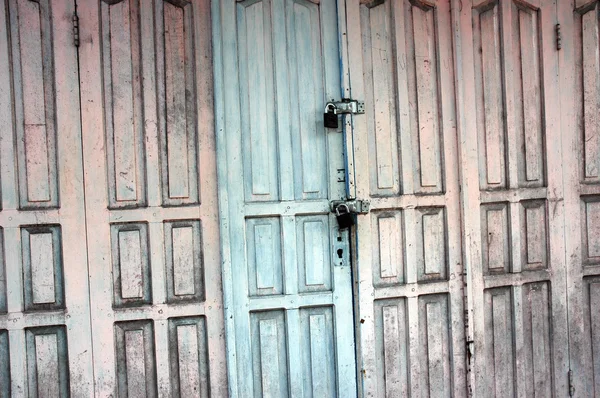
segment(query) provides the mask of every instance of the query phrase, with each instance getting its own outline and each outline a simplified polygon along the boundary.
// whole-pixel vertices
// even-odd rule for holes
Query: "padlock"
[[[335,209],[336,216],[338,223],[340,229],[347,229],[355,224],[354,216],[351,212],[347,204],[341,203]]]
[[[335,112],[335,106],[332,104],[328,104],[325,110],[324,117],[324,126],[327,128],[332,128],[337,129],[339,125],[338,124],[338,116]]]

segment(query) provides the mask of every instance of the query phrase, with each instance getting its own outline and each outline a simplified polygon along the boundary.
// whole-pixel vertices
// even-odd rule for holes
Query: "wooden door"
[[[215,26],[215,73],[217,132],[226,319],[230,392],[232,397],[350,397],[356,394],[351,275],[349,262],[348,233],[338,231],[335,217],[330,213],[329,200],[345,197],[342,130],[323,128],[323,113],[326,101],[341,99],[338,15],[343,22],[344,2],[307,0],[225,0],[212,3]]]
[[[362,392],[365,397],[436,396],[466,396],[465,348],[463,314],[460,207],[454,86],[455,78],[452,48],[453,34],[450,1],[411,1],[407,0],[361,1],[355,0],[348,3],[348,44],[352,97],[365,100],[366,115],[357,115],[353,120],[354,159],[357,198],[370,201],[370,214],[358,216],[357,237],[360,353],[360,369]]]
[[[1,192],[0,237],[0,396],[59,397],[80,397],[93,395],[92,351],[89,312],[83,174],[76,49],[73,44],[71,20],[74,10],[74,1],[10,0],[0,2],[0,168]]]
[[[556,34],[557,14],[556,1],[480,1],[464,2],[459,17],[457,62],[460,66],[458,100],[464,104],[459,117],[460,137],[465,259],[469,277],[467,281],[468,311],[468,341],[472,341],[470,371],[474,396],[568,396],[568,354],[564,228],[564,207],[561,136],[570,132],[561,131],[558,61]]]
[[[598,315],[598,308],[600,297],[600,147],[598,137],[600,130],[599,106],[600,102],[600,61],[599,57],[600,43],[600,1],[565,0],[559,2],[559,12],[563,38],[563,48],[560,53],[561,101],[562,136],[565,192],[566,250],[568,277],[568,291],[570,342],[570,368],[572,376],[572,391],[576,397],[600,397],[600,325]]]
[[[83,139],[88,239],[96,395],[126,397],[227,396],[221,279],[212,88],[212,71],[210,8],[208,0],[85,0],[78,4],[82,30],[80,51]]]

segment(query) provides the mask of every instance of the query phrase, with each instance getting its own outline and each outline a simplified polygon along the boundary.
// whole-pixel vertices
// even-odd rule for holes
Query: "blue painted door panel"
[[[225,0],[213,3],[217,137],[224,275],[225,313],[227,322],[228,362],[231,395],[235,397],[350,397],[356,395],[355,349],[348,233],[338,231],[335,217],[329,212],[329,201],[345,197],[344,167],[342,132],[322,127],[325,101],[341,97],[338,14],[342,1],[274,0]]]

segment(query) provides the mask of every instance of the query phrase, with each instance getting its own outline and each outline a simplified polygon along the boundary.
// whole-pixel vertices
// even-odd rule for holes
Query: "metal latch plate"
[[[365,114],[365,105],[364,101],[361,101],[349,99],[342,99],[342,101],[332,101],[327,103],[325,109],[325,113],[333,111],[333,113],[337,115],[342,114]]]
[[[347,205],[349,213],[356,214],[367,214],[370,209],[370,202],[362,200],[352,200],[348,201],[340,200],[335,200],[330,203],[332,213],[335,213],[338,206],[342,204]]]

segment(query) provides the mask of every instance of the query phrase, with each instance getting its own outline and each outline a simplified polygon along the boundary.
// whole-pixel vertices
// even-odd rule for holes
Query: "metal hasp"
[[[345,98],[340,101],[332,101],[327,103],[325,107],[325,113],[332,112],[337,115],[342,114],[365,114],[365,105],[364,101],[354,100]]]
[[[369,212],[370,203],[366,201],[358,200],[344,201],[341,200],[337,201],[331,201],[331,211],[336,214],[336,218],[340,229],[346,229],[354,225],[355,225],[355,214],[365,214]]]
[[[365,108],[364,101],[353,100],[345,98],[340,101],[335,101],[327,102],[324,112],[324,126],[328,128],[339,128],[338,119],[338,115],[343,114],[365,114]]]

